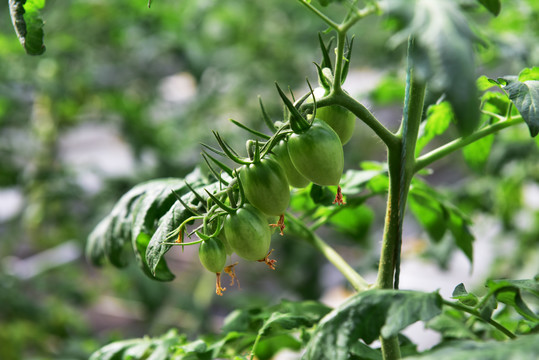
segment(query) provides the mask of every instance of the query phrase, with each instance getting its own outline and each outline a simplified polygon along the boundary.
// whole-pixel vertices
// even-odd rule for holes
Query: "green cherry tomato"
[[[316,117],[324,121],[330,125],[333,130],[337,133],[343,145],[347,143],[351,138],[353,134],[355,126],[356,121],[356,117],[353,113],[346,109],[338,105],[332,105],[330,106],[322,107],[317,109],[316,113]]]
[[[301,174],[314,183],[321,186],[338,185],[344,168],[344,156],[341,142],[338,136],[332,128],[326,123],[319,119],[315,119],[309,129],[302,133],[296,134],[292,134],[289,138],[287,143],[289,155],[292,162],[296,168]]]
[[[311,182],[300,174],[292,163],[290,159],[286,142],[283,139],[279,144],[275,146],[272,150],[274,157],[279,163],[285,172],[287,176],[288,181],[291,186],[298,188],[304,188]]]
[[[223,269],[225,265],[227,256],[225,247],[221,241],[217,238],[211,238],[203,242],[202,242],[199,248],[199,257],[200,261],[205,268],[211,272],[220,273]]]
[[[245,193],[247,200],[255,207],[267,215],[272,215],[277,216],[283,214],[288,206],[290,198],[290,191],[288,181],[285,172],[276,160],[269,158],[265,158],[258,162],[243,166],[240,171],[239,174]]]
[[[320,119],[328,123],[331,127],[338,135],[343,145],[349,142],[349,141],[353,135],[356,121],[356,116],[348,110],[338,105],[332,105],[328,106],[322,107],[316,109],[316,118]],[[327,95],[324,88],[319,87],[314,90],[315,98],[318,100]],[[307,103],[313,103],[312,97],[308,97]]]
[[[262,212],[247,203],[245,206],[236,211],[236,213],[227,215],[224,225],[225,236],[233,250],[241,257],[247,260],[255,261],[263,259],[268,254],[271,238],[271,231],[265,216]]]

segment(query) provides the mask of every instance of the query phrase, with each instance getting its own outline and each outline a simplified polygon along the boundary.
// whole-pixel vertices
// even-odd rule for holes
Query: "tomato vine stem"
[[[321,238],[304,224],[303,222],[290,213],[286,213],[287,220],[292,223],[300,229],[302,237],[306,240],[326,257],[326,259],[334,265],[344,276],[354,288],[358,292],[366,291],[371,287],[369,283],[348,264],[338,253]]]
[[[509,338],[514,340],[517,336],[512,332],[496,321],[492,319],[487,319],[489,320],[484,319],[478,311],[474,309],[464,305],[456,303],[443,299],[443,304],[452,307],[456,309],[470,314],[482,321],[483,321],[491,325],[501,332]]]
[[[515,116],[509,119],[487,126],[468,136],[459,138],[452,141],[417,158],[415,164],[414,171],[417,172],[425,167],[457,150],[462,148],[484,137],[492,134],[509,127],[522,123],[523,121],[522,116]]]

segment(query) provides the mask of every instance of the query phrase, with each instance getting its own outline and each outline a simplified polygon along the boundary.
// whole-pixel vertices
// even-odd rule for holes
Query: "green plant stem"
[[[383,289],[391,289],[397,286],[397,281],[399,274],[401,245],[402,239],[402,219],[404,215],[404,210],[410,184],[414,173],[415,147],[424,106],[425,84],[421,81],[417,81],[414,75],[413,66],[409,57],[406,94],[405,99],[403,120],[397,136],[399,146],[388,147],[388,167],[389,185],[385,224],[377,279],[375,287]],[[397,336],[386,339],[380,336],[383,359],[388,360],[401,359],[399,342]],[[409,51],[414,44],[411,38],[409,44]]]
[[[337,30],[339,27],[339,25],[324,14],[310,3],[304,0],[297,0],[304,5],[321,19],[332,28]]]
[[[482,138],[497,132],[503,129],[519,124],[523,122],[522,116],[515,116],[513,118],[490,125],[468,136],[456,139],[448,143],[417,158],[415,165],[415,172],[416,172],[426,167],[436,161],[459,149],[460,149]]]
[[[349,110],[353,113],[376,133],[388,148],[394,149],[399,147],[400,139],[383,125],[379,121],[366,107],[343,91],[336,91],[327,99],[331,101],[330,104],[337,104]]]
[[[346,39],[346,32],[338,32],[337,42],[336,59],[334,74],[333,91],[338,93],[343,91],[342,90],[341,86],[342,80],[343,63],[344,57],[344,50]]]
[[[456,309],[470,314],[476,317],[480,320],[485,322],[491,325],[511,339],[517,338],[517,336],[508,329],[496,321],[490,318],[487,320],[481,317],[479,311],[473,309],[461,304],[455,303],[445,300],[443,300],[443,303],[448,306],[452,307]]]
[[[287,213],[285,218],[289,221],[294,223],[301,232],[302,237],[306,240],[326,257],[326,259],[336,267],[356,290],[356,291],[361,292],[369,289],[370,287],[369,283],[350,266],[338,253],[321,238],[308,228],[301,220],[297,219],[294,215]]]

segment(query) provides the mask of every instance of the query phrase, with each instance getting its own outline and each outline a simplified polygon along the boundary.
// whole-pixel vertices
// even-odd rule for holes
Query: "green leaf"
[[[234,311],[228,315],[224,322],[223,331],[228,332],[235,331],[242,332],[246,332],[250,331],[258,333],[259,329],[275,313],[291,315],[290,316],[302,317],[307,324],[315,324],[332,309],[323,304],[315,301],[309,301],[295,302],[283,300],[279,305],[263,308],[259,307]]]
[[[370,93],[370,96],[374,102],[375,102],[379,105],[402,104],[404,100],[405,88],[405,82],[401,79],[400,79],[395,75],[388,75],[383,78],[378,84],[376,88]]]
[[[351,236],[355,239],[359,240],[365,237],[374,218],[374,213],[368,206],[357,206],[355,207],[347,207],[341,209],[329,218],[329,223],[340,232]]]
[[[414,215],[434,241],[441,240],[442,232],[448,229],[452,235],[456,245],[461,249],[471,262],[473,262],[473,244],[474,238],[469,229],[470,221],[466,215],[441,194],[424,183],[415,178],[410,189],[410,207]]]
[[[355,195],[360,193],[366,189],[370,182],[374,179],[379,176],[383,176],[387,179],[387,169],[379,169],[357,170],[353,170],[351,169],[346,171],[343,175],[341,179],[340,185],[344,194],[351,195]]]
[[[530,80],[539,80],[539,67],[535,67],[531,68],[526,68],[522,70],[519,74],[518,79],[518,81],[523,82]]]
[[[194,196],[185,184],[185,180],[169,178],[153,180],[138,185],[121,197],[108,216],[103,219],[89,235],[86,250],[87,257],[96,265],[101,265],[106,260],[118,267],[126,266],[129,257],[126,252],[129,242],[138,264],[146,274],[157,280],[166,281],[171,281],[175,277],[169,270],[165,262],[161,262],[162,257],[170,247],[162,247],[155,253],[155,242],[162,242],[179,224],[165,221],[170,219],[171,210],[182,221],[192,215],[191,211],[176,201],[173,191],[184,197],[185,202],[189,203],[194,200]],[[189,183],[201,187],[205,180],[199,170],[195,170],[185,178]],[[166,229],[157,225],[164,223],[170,226]]]
[[[393,44],[400,44],[406,42],[410,35],[415,39],[412,55],[415,76],[420,80],[429,81],[429,87],[431,91],[445,94],[452,107],[458,129],[464,136],[472,133],[476,128],[479,122],[479,105],[477,94],[474,54],[474,43],[478,40],[470,29],[468,22],[457,2],[452,0],[409,0],[405,1],[389,0],[384,3],[387,14],[403,22],[406,27],[392,38]]]
[[[433,198],[428,193],[417,191],[411,191],[408,199],[410,209],[423,228],[425,229],[429,236],[433,241],[438,242],[442,239],[446,232],[447,228],[447,222],[449,215],[447,211],[440,202]]]
[[[486,285],[490,293],[495,295],[496,300],[512,307],[521,315],[531,321],[539,322],[539,316],[532,311],[525,303],[521,295],[521,291],[527,292],[539,298],[539,280],[489,280]]]
[[[89,360],[117,360],[126,359],[170,360],[173,353],[172,349],[179,346],[189,349],[189,346],[194,347],[190,344],[186,343],[185,337],[178,335],[175,330],[171,330],[162,336],[157,338],[148,338],[148,337],[115,342],[105,346],[95,352],[90,356]]]
[[[484,170],[488,160],[494,140],[494,135],[489,135],[478,140],[466,146],[462,149],[462,153],[467,164],[474,170],[480,173],[482,173]]]
[[[481,99],[483,109],[502,116],[506,116],[508,112],[510,101],[505,95],[498,92],[489,91],[484,93]]]
[[[406,357],[406,360],[460,360],[464,359],[469,360],[520,360],[535,359],[538,351],[539,334],[535,334],[520,337],[514,340],[497,342],[493,341],[480,342],[472,341],[467,341],[451,342],[442,347],[436,348],[421,355]]]
[[[315,359],[319,360],[330,359],[347,359],[351,346],[361,339],[370,344],[380,336],[386,338],[394,336],[407,326],[417,321],[427,321],[441,313],[442,300],[438,293],[426,293],[411,291],[381,290],[370,290],[358,294],[352,297],[341,306],[335,309],[322,319],[314,333],[307,347],[304,359]]]
[[[293,336],[286,333],[282,333],[262,340],[257,344],[255,354],[258,360],[268,360],[273,359],[276,354],[280,351],[284,349],[290,349],[298,352],[301,348],[302,343]]]
[[[531,136],[534,137],[539,133],[539,80],[529,80],[522,82],[509,77],[505,79],[507,83],[503,88],[508,94],[510,99],[514,104],[522,116],[529,128]]]
[[[458,212],[452,211],[450,214],[449,222],[448,226],[455,240],[456,244],[459,248],[468,258],[471,263],[473,263],[473,245],[474,237],[470,231],[469,226],[469,222],[462,216]]]
[[[152,235],[146,249],[146,261],[150,271],[155,277],[161,265],[165,261],[163,257],[170,249],[172,245],[166,244],[169,234],[179,227],[181,223],[189,218],[192,214],[191,210],[185,208],[180,202],[176,202],[172,206],[159,220],[155,231]],[[219,186],[218,182],[205,186],[200,178],[196,184],[196,177],[192,176],[186,180],[202,197],[205,201],[208,197],[207,193],[202,189],[206,189],[210,192],[214,192]],[[200,202],[194,194],[190,192],[182,196],[183,202],[187,204],[196,204],[200,205]]]
[[[477,336],[469,327],[469,325],[465,322],[469,319],[460,312],[460,311],[452,309],[448,309],[438,316],[429,321],[426,325],[427,328],[437,331],[445,338],[462,339],[470,339],[479,340]]]
[[[438,104],[432,105],[427,109],[427,117],[425,121],[421,123],[418,140],[416,146],[416,156],[419,156],[421,151],[433,138],[442,134],[447,130],[453,118],[453,112],[449,103],[444,101]]]
[[[482,5],[490,12],[495,16],[499,15],[501,9],[501,5],[500,0],[476,0]]]
[[[45,0],[9,0],[10,15],[17,35],[21,44],[29,55],[42,55],[45,51],[45,47],[43,43],[44,32],[43,31],[43,21],[41,17],[40,10],[45,6]]]
[[[473,307],[477,305],[478,301],[478,300],[477,296],[472,293],[468,293],[463,283],[460,283],[460,284],[456,286],[452,294],[452,298],[457,300],[463,304],[469,306]]]

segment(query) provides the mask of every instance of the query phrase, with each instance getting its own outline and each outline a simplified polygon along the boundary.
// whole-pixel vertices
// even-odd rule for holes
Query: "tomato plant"
[[[161,337],[114,343],[94,353],[92,360],[125,357],[175,359],[194,358],[271,359],[281,348],[295,349],[305,359],[385,359],[532,358],[539,350],[537,342],[539,285],[538,273],[526,272],[526,279],[488,279],[483,292],[468,291],[463,283],[456,284],[449,298],[433,288],[431,292],[400,289],[404,226],[409,226],[407,211],[432,242],[432,257],[442,258],[458,249],[471,263],[474,259],[473,216],[465,210],[472,205],[489,212],[498,206],[507,229],[519,208],[515,189],[523,188],[525,173],[535,185],[538,181],[536,162],[537,147],[530,138],[539,134],[539,68],[523,63],[513,75],[476,76],[478,45],[494,45],[498,39],[490,39],[474,22],[501,15],[502,5],[500,1],[403,0],[373,1],[298,1],[326,32],[317,35],[323,60],[314,67],[325,95],[316,97],[308,80],[306,91],[286,94],[276,85],[285,112],[275,120],[261,107],[267,133],[235,121],[235,125],[249,133],[246,156],[242,156],[215,130],[218,147],[204,144],[205,172],[195,170],[185,182],[178,179],[157,180],[139,185],[125,195],[89,236],[87,254],[98,265],[106,259],[115,266],[125,266],[125,248],[130,242],[137,262],[146,275],[162,282],[174,279],[164,256],[171,248],[198,245],[201,263],[217,276],[217,293],[221,296],[220,272],[233,272],[226,264],[227,253],[249,261],[263,261],[275,270],[275,260],[269,260],[272,226],[280,227],[282,237],[274,242],[287,244],[303,239],[340,273],[354,293],[332,310],[320,302],[300,301],[233,312],[225,322],[222,335],[188,341],[173,331]],[[380,14],[393,32],[386,41],[394,47],[389,57],[405,57],[393,66],[402,66],[402,113],[385,123],[347,89],[353,42],[349,39],[361,23]],[[474,172],[483,172],[497,141],[506,141],[499,134],[512,132],[527,154],[516,156],[500,146],[493,173],[514,175],[495,189],[492,203],[485,203],[484,189],[466,189],[460,197],[447,195],[428,182],[434,164],[460,151]],[[363,250],[358,239],[352,244],[357,249],[342,257],[337,236],[326,236],[328,229],[338,229],[337,234],[359,234],[372,199],[382,197],[386,204],[378,250],[369,264],[378,266],[372,281],[362,274],[368,270],[349,260]],[[343,144],[349,140],[357,120],[375,139],[386,162],[366,161],[345,166]],[[20,40],[29,52],[39,53],[42,45],[41,26],[32,7],[27,8],[33,15],[25,18],[19,2],[10,2]],[[402,332],[418,320],[442,335],[438,346],[426,351],[417,348]],[[361,156],[373,153],[360,142],[347,147]],[[537,246],[537,232],[521,241],[531,251]],[[327,186],[338,186],[336,201],[332,203]],[[266,216],[281,216],[276,224],[270,224]],[[312,259],[308,264],[313,271],[321,265]],[[531,13],[538,14],[539,8],[528,2]],[[482,52],[483,59],[492,59],[493,54]],[[185,239],[196,233],[200,240]],[[429,278],[428,270],[418,275]]]

